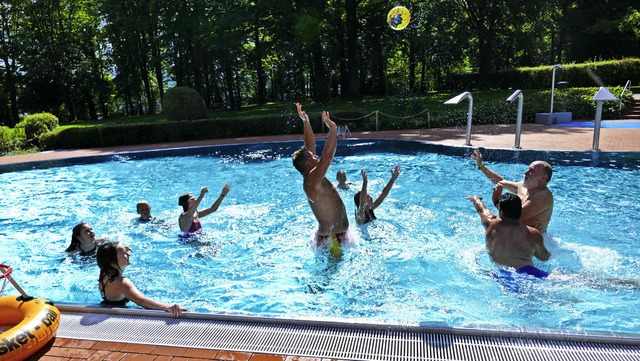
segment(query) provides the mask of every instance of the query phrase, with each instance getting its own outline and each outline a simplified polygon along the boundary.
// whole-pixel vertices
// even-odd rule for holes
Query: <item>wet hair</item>
[[[304,146],[294,152],[292,156],[293,160],[293,164],[296,169],[303,175],[306,170],[306,162],[307,160],[305,154],[306,153],[308,149]]]
[[[136,204],[136,210],[139,211],[140,207],[145,206],[149,207],[150,208],[151,208],[150,204],[146,201],[141,201]]]
[[[102,285],[102,281],[105,277],[106,279],[111,280],[119,274],[119,270],[112,264],[118,264],[117,253],[118,242],[108,242],[103,244],[98,247],[96,255],[96,259],[100,272],[99,277],[99,281]]]
[[[188,202],[191,197],[193,197],[194,196],[190,193],[186,193],[188,194],[183,194],[183,195],[179,197],[179,200],[178,205],[182,206],[185,213],[186,212],[187,212],[189,208]]]
[[[500,210],[503,217],[514,220],[518,220],[521,218],[522,208],[522,202],[519,196],[515,194],[511,193],[506,193],[501,196],[499,200]]]
[[[346,179],[346,172],[343,170],[338,170],[336,175],[336,179],[339,180],[341,176],[342,176],[345,181]]]
[[[80,241],[78,239],[81,235],[82,229],[89,226],[86,222],[83,222],[78,224],[73,228],[72,233],[71,242],[69,246],[65,249],[65,252],[72,252],[77,251],[80,245]]]
[[[374,213],[372,208],[369,212],[365,212],[365,223],[369,222],[377,218]],[[356,206],[356,215],[360,206],[360,199],[361,191],[358,191],[354,196],[354,202]]]

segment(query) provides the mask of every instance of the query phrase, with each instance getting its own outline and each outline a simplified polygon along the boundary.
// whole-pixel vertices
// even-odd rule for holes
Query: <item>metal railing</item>
[[[631,83],[630,80],[628,80],[625,85],[620,95],[619,102],[619,111],[621,111],[622,106],[623,96],[626,90],[630,87]]]

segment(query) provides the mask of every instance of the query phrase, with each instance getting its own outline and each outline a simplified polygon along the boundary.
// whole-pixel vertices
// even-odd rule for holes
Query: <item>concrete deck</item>
[[[298,140],[303,141],[302,134],[275,136],[217,139],[187,142],[152,144],[85,149],[50,151],[28,154],[0,157],[0,165],[45,160],[50,160],[99,155],[105,155],[137,150],[145,150],[208,145],[275,141]],[[527,123],[522,125],[520,145],[522,149],[533,150],[587,151],[592,149],[594,133],[593,128],[561,127]],[[370,132],[352,132],[352,138],[378,138],[422,140],[435,143],[460,146],[465,144],[466,138],[466,127],[405,130]],[[477,125],[472,127],[471,136],[471,145],[478,147],[512,149],[515,144],[515,125]],[[599,151],[640,151],[640,120],[637,128],[601,128],[599,140]]]

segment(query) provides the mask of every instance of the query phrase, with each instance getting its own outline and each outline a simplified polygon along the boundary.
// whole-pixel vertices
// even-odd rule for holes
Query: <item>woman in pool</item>
[[[100,269],[99,282],[98,288],[103,298],[102,304],[112,306],[124,306],[129,300],[146,309],[163,310],[171,314],[172,317],[180,317],[186,309],[177,304],[169,305],[145,297],[136,287],[132,281],[122,276],[126,267],[130,264],[129,255],[132,250],[126,246],[116,242],[109,242],[99,246],[96,257],[97,263]]]
[[[355,217],[358,225],[362,225],[377,219],[373,211],[382,203],[390,191],[395,181],[398,177],[400,173],[400,167],[396,166],[391,172],[392,175],[390,180],[385,187],[382,192],[374,202],[372,198],[368,193],[367,188],[368,179],[367,181],[367,175],[365,171],[361,169],[361,173],[363,181],[361,190],[354,195],[354,202],[356,206],[356,213]]]
[[[220,195],[211,207],[198,211],[197,208],[205,195],[208,191],[207,187],[202,187],[199,197],[196,199],[191,193],[185,194],[179,197],[179,205],[183,207],[183,212],[179,217],[179,225],[180,229],[188,234],[196,233],[201,231],[200,217],[206,216],[216,211],[224,198],[231,189],[231,185],[227,184],[223,188]]]
[[[107,240],[104,238],[95,238],[95,233],[90,225],[84,222],[78,224],[73,228],[71,242],[65,251],[70,253],[75,252],[82,256],[90,256],[95,255],[97,249],[100,244]]]

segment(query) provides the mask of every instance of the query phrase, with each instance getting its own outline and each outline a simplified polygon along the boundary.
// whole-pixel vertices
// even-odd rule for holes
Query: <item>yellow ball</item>
[[[408,9],[402,6],[397,6],[389,11],[387,18],[387,22],[393,30],[401,30],[405,28],[409,24],[410,18],[410,13]]]

